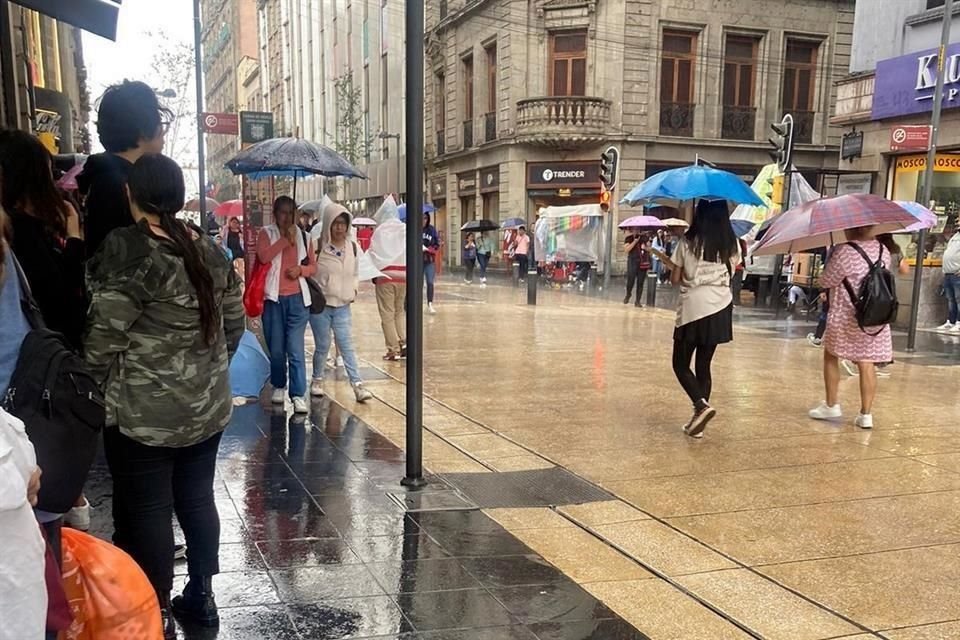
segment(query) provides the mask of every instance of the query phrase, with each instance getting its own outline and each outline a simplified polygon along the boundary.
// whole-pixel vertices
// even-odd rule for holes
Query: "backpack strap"
[[[32,294],[32,290],[21,265],[11,247],[7,246],[17,275],[19,287],[21,309],[29,324],[32,330],[41,329],[46,327],[40,310]]]

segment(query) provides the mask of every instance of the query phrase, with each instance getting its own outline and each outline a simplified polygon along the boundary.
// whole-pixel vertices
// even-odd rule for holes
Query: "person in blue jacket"
[[[436,272],[436,257],[440,247],[439,235],[436,229],[431,223],[431,219],[429,213],[424,213],[422,240],[423,250],[424,272],[426,281],[428,308],[430,314],[435,314],[436,310],[434,306],[434,296]]]

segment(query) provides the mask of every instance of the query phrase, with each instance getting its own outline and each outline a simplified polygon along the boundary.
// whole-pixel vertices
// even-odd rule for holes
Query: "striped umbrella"
[[[773,219],[766,233],[754,251],[754,255],[770,255],[794,253],[846,242],[845,230],[871,226],[873,234],[897,231],[917,222],[917,218],[898,203],[873,194],[849,194],[811,201],[787,211]]]

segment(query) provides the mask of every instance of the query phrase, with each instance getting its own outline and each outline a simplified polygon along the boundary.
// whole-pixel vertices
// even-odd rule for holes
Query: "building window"
[[[723,90],[722,94],[723,108],[721,134],[724,139],[750,140],[754,139],[756,107],[754,102],[757,52],[759,43],[756,38],[729,34],[726,39],[723,72]]]
[[[464,148],[469,148],[473,146],[473,129],[474,107],[474,73],[473,56],[469,55],[462,59],[462,71],[464,80],[463,84],[464,88],[463,121],[463,134]]]
[[[685,136],[689,137],[693,135],[694,97],[694,77],[697,34],[692,32],[678,31],[664,31],[662,49],[660,104],[660,134],[665,135]]]
[[[446,102],[446,93],[445,76],[443,72],[438,72],[435,77],[435,127],[437,132],[436,147],[436,152],[437,156],[441,156],[445,154]]]
[[[584,96],[586,92],[586,31],[554,33],[550,38],[550,47],[549,84],[552,96]]]
[[[792,114],[794,121],[794,138],[797,142],[812,143],[814,111],[816,66],[819,43],[801,40],[787,39],[781,100],[783,112]]]
[[[497,73],[498,69],[497,46],[495,42],[485,47],[487,70],[487,108],[484,117],[484,138],[485,142],[491,142],[497,138],[496,123],[497,101]]]

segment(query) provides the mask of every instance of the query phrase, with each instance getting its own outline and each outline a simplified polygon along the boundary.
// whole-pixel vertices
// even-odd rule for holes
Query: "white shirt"
[[[942,257],[942,269],[945,274],[955,274],[960,273],[960,232],[953,235],[949,241]]]
[[[0,524],[5,550],[0,556],[0,640],[42,640],[45,636],[47,605],[47,595],[44,577],[45,563],[45,545],[36,519],[27,498],[27,485],[36,465],[34,449],[27,436],[23,422],[0,409]]]
[[[682,271],[676,326],[682,326],[721,311],[731,304],[733,299],[730,286],[731,276],[740,260],[739,247],[732,257],[729,265],[705,261],[694,255],[690,243],[684,237],[678,244],[671,258],[672,262]]]

